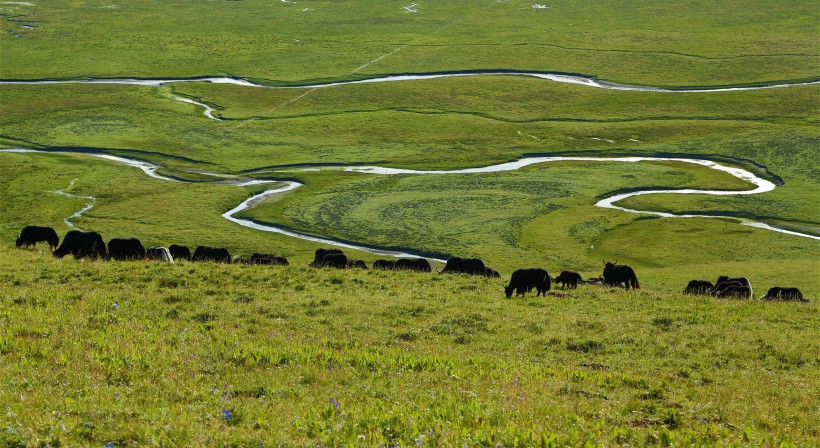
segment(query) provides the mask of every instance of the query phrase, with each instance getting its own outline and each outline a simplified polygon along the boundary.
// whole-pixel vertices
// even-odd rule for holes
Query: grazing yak
[[[579,273],[570,271],[562,271],[554,280],[555,284],[562,283],[562,289],[565,289],[568,284],[572,288],[577,288],[578,285],[583,283],[582,277]]]
[[[500,273],[499,273],[495,270],[488,267],[486,267],[485,270],[484,274],[486,277],[493,278],[501,278]]]
[[[16,238],[16,247],[24,246],[27,248],[30,246],[36,246],[36,242],[47,242],[51,251],[55,250],[59,244],[59,238],[55,230],[51,227],[33,226],[26,226]]]
[[[431,272],[432,270],[429,261],[423,258],[404,258],[406,259],[390,260],[376,260],[373,264],[373,269],[390,270],[410,270],[420,272]]]
[[[472,275],[478,275],[494,277],[499,273],[495,271],[487,268],[481,259],[474,258],[464,259],[458,257],[454,257],[447,260],[447,262],[441,273],[462,273]]]
[[[431,266],[428,260],[423,258],[412,258],[408,259],[402,259],[396,260],[394,266],[393,264],[393,269],[400,270],[410,270],[420,272],[431,272],[432,270]]]
[[[750,287],[742,285],[738,282],[729,282],[723,285],[720,290],[714,293],[715,297],[722,298],[727,298],[731,297],[740,298],[752,298],[752,291]]]
[[[802,302],[807,301],[803,296],[800,290],[795,287],[771,287],[765,296],[761,297],[762,300],[794,301],[798,301]]]
[[[85,232],[76,230],[72,230],[66,234],[60,247],[53,252],[54,256],[61,258],[70,253],[77,259],[85,257],[106,259],[108,255],[105,243],[99,233],[95,232]]]
[[[126,239],[122,238],[114,238],[109,241],[108,248],[109,258],[116,260],[130,260],[145,259],[146,255],[146,250],[138,238],[130,238]]]
[[[323,259],[324,261],[325,256],[333,254],[340,254],[344,255],[343,251],[339,249],[326,249],[320,248],[315,251],[314,261],[309,265],[316,267],[322,267]]]
[[[224,248],[215,248],[204,246],[198,246],[196,249],[192,258],[193,261],[210,261],[226,263],[231,263],[232,259],[228,250]]]
[[[703,280],[691,280],[684,291],[684,294],[698,295],[702,295],[707,294],[711,292],[714,286],[711,282]]]
[[[320,263],[315,266],[320,267],[330,267],[340,269],[344,269],[348,267],[348,257],[343,253],[327,253],[322,259]]]
[[[350,268],[356,268],[363,269],[367,270],[368,268],[367,264],[362,260],[348,260],[347,267]]]
[[[390,270],[395,268],[395,263],[396,265],[397,261],[391,260],[387,260],[379,259],[381,260],[376,260],[373,264],[373,269]]]
[[[728,297],[724,292],[727,288],[732,287],[740,286],[748,288],[748,297],[753,296],[753,290],[750,282],[746,277],[730,278],[727,276],[720,276],[715,283],[715,285],[712,289],[712,296],[719,297]]]
[[[287,258],[271,254],[253,253],[247,263],[249,264],[272,265],[289,265]]]
[[[794,287],[790,287],[786,288],[781,288],[781,297],[785,300],[804,301],[808,301],[803,296],[801,292],[798,288]]]
[[[184,259],[188,261],[192,261],[192,255],[190,250],[187,246],[174,244],[169,247],[170,253],[174,260]]]
[[[605,267],[602,276],[604,279],[604,284],[610,286],[622,286],[627,289],[631,287],[635,289],[640,289],[639,283],[633,269],[627,265],[618,265],[614,263],[604,261]]]
[[[513,272],[510,282],[504,289],[507,299],[512,296],[513,290],[517,295],[523,295],[533,289],[537,289],[537,296],[544,295],[551,289],[551,280],[549,275],[546,270],[539,268],[531,268],[529,269],[520,269]]]
[[[151,260],[167,262],[174,263],[174,259],[170,252],[169,248],[161,247],[151,247],[146,249],[146,259]]]

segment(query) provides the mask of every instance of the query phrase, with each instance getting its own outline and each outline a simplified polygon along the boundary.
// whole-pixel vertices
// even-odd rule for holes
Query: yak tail
[[[640,289],[640,286],[638,280],[636,276],[633,276],[632,280],[632,284],[631,286],[635,289]]]

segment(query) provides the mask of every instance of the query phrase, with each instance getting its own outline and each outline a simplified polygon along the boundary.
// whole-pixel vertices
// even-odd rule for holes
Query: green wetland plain
[[[820,12],[809,1],[534,2],[485,0],[450,2],[336,1],[0,1],[0,446],[820,446],[820,313],[820,175],[818,125]],[[224,246],[238,257],[261,251],[287,256],[287,267],[55,259],[45,247],[15,249],[14,238],[25,225],[49,225],[64,237],[70,225],[111,237],[139,237],[146,246]],[[267,197],[235,217],[307,235],[372,248],[396,249],[434,258],[477,257],[501,273],[503,279],[426,273],[308,268],[315,249],[329,245],[239,225],[221,216],[245,200],[290,181],[301,187]],[[747,195],[651,194],[629,197],[615,204],[633,210],[713,217],[667,218],[595,206],[616,193],[682,189],[744,191],[756,186],[724,172],[683,161],[606,162],[565,160],[485,173],[376,174],[350,171],[367,166],[436,171],[485,167],[534,156],[692,158],[743,169],[774,184],[774,190]],[[606,260],[632,265],[641,281],[640,291],[587,285],[549,295],[504,298],[502,288],[515,268],[544,267],[554,276],[566,268],[597,278]],[[682,295],[689,279],[714,280],[720,275],[749,277],[756,291],[751,301]],[[798,286],[810,303],[759,301],[770,286]],[[155,165],[155,173],[99,157],[110,154]],[[393,75],[462,75],[355,83]],[[384,256],[345,248],[349,256],[371,262]],[[746,226],[752,221],[800,235]],[[196,81],[215,76],[233,83]]]

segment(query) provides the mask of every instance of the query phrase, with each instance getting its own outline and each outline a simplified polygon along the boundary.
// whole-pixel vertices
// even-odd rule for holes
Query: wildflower
[[[121,308],[120,307],[119,303],[118,302],[114,302],[116,303],[112,304],[112,308],[117,309]]]
[[[232,417],[232,413],[231,411],[226,409],[221,411],[221,415],[225,418],[225,420],[229,422],[230,421]]]
[[[115,446],[115,442],[112,441],[107,443],[103,446],[106,448],[113,448]]]
[[[336,409],[338,409],[340,408],[340,404],[334,399],[336,398],[331,397],[329,401]]]

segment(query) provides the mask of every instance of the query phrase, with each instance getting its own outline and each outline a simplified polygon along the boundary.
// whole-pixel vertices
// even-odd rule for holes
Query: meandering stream
[[[95,196],[80,196],[68,192],[74,185],[78,179],[76,178],[71,180],[68,186],[64,189],[60,190],[50,191],[52,193],[63,196],[78,199],[85,199],[90,201],[80,210],[67,217],[62,221],[71,229],[83,230],[76,227],[76,225],[71,221],[78,218],[94,207],[96,200]]]
[[[313,89],[358,84],[427,80],[442,78],[476,76],[522,76],[538,78],[555,82],[575,84],[596,88],[616,90],[671,93],[696,93],[753,90],[780,88],[802,85],[820,84],[818,80],[806,82],[780,83],[776,84],[705,88],[673,88],[615,83],[580,75],[550,72],[508,71],[488,71],[450,72],[377,76],[365,79],[314,84],[275,86],[260,84],[242,78],[218,77],[149,79],[129,78],[96,78],[53,80],[0,80],[0,85],[77,84],[109,84],[151,86],[161,86],[174,83],[190,83],[194,82],[220,84],[229,84],[246,87],[272,89]],[[221,119],[213,115],[214,109],[205,104],[188,98],[172,95],[171,99],[203,107],[205,116],[214,120]]]
[[[619,201],[635,196],[654,194],[699,194],[725,196],[730,195],[746,195],[764,193],[776,189],[775,184],[744,169],[724,165],[710,160],[666,157],[530,157],[511,162],[488,166],[455,170],[416,170],[371,166],[327,166],[318,169],[343,171],[379,175],[409,174],[414,175],[439,175],[489,173],[516,170],[529,165],[566,161],[578,161],[610,163],[631,163],[669,161],[694,164],[724,172],[752,184],[754,188],[746,190],[704,190],[694,189],[646,190],[617,194],[598,201],[595,205],[599,207],[619,210],[629,213],[646,214],[669,218],[728,218],[737,220],[743,225],[816,240],[820,240],[818,236],[778,228],[745,218],[702,214],[679,214],[631,209],[614,204]],[[305,234],[273,225],[236,217],[241,213],[253,207],[272,195],[282,194],[298,189],[303,184],[292,181],[266,180],[202,173],[222,177],[221,180],[209,182],[242,186],[277,184],[281,186],[268,189],[247,199],[232,209],[222,214],[223,218],[242,226],[261,231],[276,233],[317,243],[363,251],[382,256],[397,257],[419,257],[414,253],[369,247],[328,238]],[[93,154],[88,155],[140,169],[149,177],[174,182],[182,180],[158,174],[160,166],[148,162],[104,154]],[[0,152],[20,152],[44,154],[54,154],[58,152],[18,148],[0,150]],[[65,220],[70,227],[75,227],[68,221],[91,208],[87,207]],[[283,170],[279,172],[316,170],[318,168]],[[425,257],[434,260],[444,262],[440,259]]]
[[[382,175],[407,174],[419,175],[432,174],[444,175],[449,174],[487,173],[514,170],[533,164],[563,161],[595,161],[605,163],[630,163],[660,161],[671,161],[696,164],[721,171],[753,184],[754,189],[735,191],[685,189],[667,190],[647,190],[618,194],[598,201],[595,206],[633,213],[653,215],[668,218],[729,218],[738,220],[741,224],[791,235],[820,240],[817,236],[778,228],[748,219],[704,214],[677,214],[631,209],[614,204],[619,201],[635,196],[654,194],[747,195],[767,192],[775,189],[775,184],[748,171],[701,159],[654,157],[529,157],[517,161],[489,166],[456,170],[414,170],[369,166],[333,166],[321,168]],[[785,83],[761,86],[747,86],[704,88],[683,88],[677,89],[613,83],[579,75],[542,72],[496,71],[390,75],[358,80],[287,86],[268,86],[240,78],[222,77],[206,77],[186,79],[139,79],[133,78],[46,80],[25,81],[17,80],[0,81],[0,84],[108,84],[158,86],[174,83],[199,82],[271,89],[313,89],[355,84],[410,81],[454,77],[498,75],[503,76],[525,76],[604,89],[675,93],[698,93],[781,88],[799,85],[819,84],[820,81]],[[221,215],[227,220],[246,227],[262,231],[273,232],[318,243],[365,251],[384,256],[413,257],[418,255],[410,253],[362,246],[332,239],[308,235],[268,224],[262,224],[235,216],[275,194],[282,194],[299,188],[302,184],[290,181],[269,181],[220,175],[213,173],[201,173],[225,179],[213,182],[245,186],[277,183],[284,186],[269,189],[248,199]],[[90,155],[139,169],[152,178],[175,182],[182,180],[159,174],[160,166],[143,161],[100,153]],[[171,99],[203,107],[205,116],[218,121],[213,108],[201,102],[170,94]],[[65,220],[69,227],[75,227],[71,221],[94,206],[93,197],[89,196],[92,201],[84,208]],[[33,152],[45,154],[54,152],[19,148],[0,150],[0,152]],[[52,193],[74,196],[66,193],[66,189]]]

